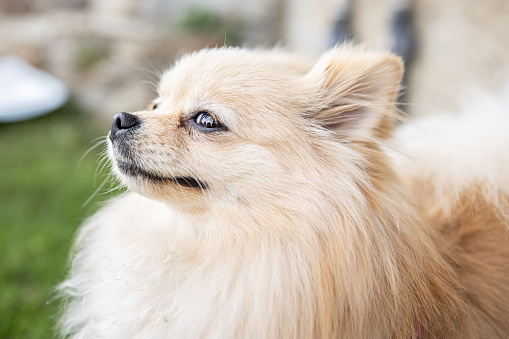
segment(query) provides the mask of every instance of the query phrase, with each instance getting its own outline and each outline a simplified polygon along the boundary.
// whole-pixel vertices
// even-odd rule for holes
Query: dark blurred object
[[[351,17],[350,2],[348,1],[345,6],[341,9],[337,19],[334,22],[334,23],[329,45],[332,47],[333,46],[339,45],[345,42],[350,41],[354,38],[352,30]]]
[[[414,55],[416,43],[414,31],[412,23],[412,7],[410,2],[406,1],[402,1],[397,4],[394,11],[391,26],[390,48],[392,52],[403,58],[407,65]]]
[[[412,20],[412,2],[409,0],[399,0],[394,6],[391,17],[390,28],[389,47],[392,52],[402,57],[407,64],[413,56],[415,51],[415,37]],[[348,41],[352,41],[355,37],[352,28],[352,0],[348,0],[340,9],[337,18],[334,22],[333,28],[331,33],[329,45],[330,47],[341,44]]]

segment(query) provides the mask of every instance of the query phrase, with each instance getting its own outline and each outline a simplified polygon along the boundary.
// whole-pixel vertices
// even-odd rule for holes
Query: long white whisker
[[[103,136],[95,139],[91,142],[95,142],[95,144],[88,149],[84,153],[79,160],[78,163],[77,167],[79,167],[86,156],[93,150],[107,142],[106,137]],[[99,139],[104,139],[102,140],[96,141]]]
[[[95,175],[96,175],[100,172],[103,172],[104,169],[107,164],[109,164],[109,158],[106,152],[102,152],[104,153],[100,154],[100,157],[97,164]]]
[[[125,185],[121,184],[119,184],[116,186],[111,188],[104,192],[99,194],[100,195],[105,195],[121,189],[125,188]],[[123,193],[122,194],[122,195],[126,193],[125,192]]]
[[[82,208],[86,206],[98,193],[104,186],[109,179],[111,178],[111,174],[109,174],[98,187],[91,195],[82,205]]]

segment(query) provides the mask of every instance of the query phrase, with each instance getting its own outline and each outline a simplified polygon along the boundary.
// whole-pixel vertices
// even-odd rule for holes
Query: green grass
[[[98,150],[85,157],[78,166],[79,160],[88,148],[92,147],[91,140],[107,133],[108,126],[100,127],[73,105],[68,105],[55,113],[35,120],[13,124],[0,124],[0,338],[50,338],[54,336],[54,326],[59,304],[54,299],[54,287],[64,278],[69,250],[76,230],[85,217],[90,215],[99,206],[99,202],[107,200],[111,196],[98,196],[85,207],[81,206],[91,195],[103,179],[100,175],[94,180]]]

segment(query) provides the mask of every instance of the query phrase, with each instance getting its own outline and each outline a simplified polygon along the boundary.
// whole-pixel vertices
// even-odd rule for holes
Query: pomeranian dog
[[[133,191],[109,203],[86,223],[79,234],[69,277],[60,287],[68,297],[61,321],[62,335],[83,338],[509,338],[509,147],[508,118],[480,111],[474,117],[431,119],[418,128],[412,124],[395,129],[395,102],[403,71],[401,60],[394,55],[346,46],[332,49],[312,65],[283,52],[224,48],[204,50],[185,56],[161,76],[159,96],[147,110],[115,115],[108,138],[108,150],[115,175]]]

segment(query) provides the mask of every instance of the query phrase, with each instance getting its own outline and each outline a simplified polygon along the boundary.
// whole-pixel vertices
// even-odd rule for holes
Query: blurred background
[[[479,88],[497,94],[507,87],[509,76],[509,1],[503,0],[242,0],[0,0],[0,338],[51,338],[59,302],[55,301],[54,288],[65,275],[67,259],[73,236],[80,223],[114,195],[108,182],[101,187],[108,169],[101,170],[96,161],[104,146],[86,152],[107,133],[114,113],[144,108],[155,95],[154,87],[161,72],[183,53],[206,47],[229,45],[272,47],[278,45],[312,60],[332,45],[349,40],[375,48],[389,49],[405,58],[407,68],[402,109],[414,117],[457,110],[469,88]],[[14,85],[13,68],[4,61],[11,55],[62,82],[67,90],[59,92],[66,103],[37,114],[50,113],[33,119],[15,122],[1,121],[2,100],[21,105],[30,101],[29,84],[21,87],[21,96],[15,100],[10,91]]]

